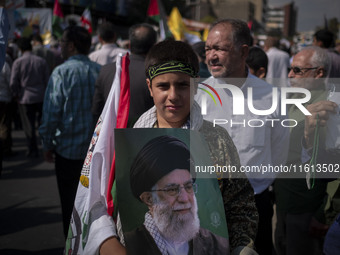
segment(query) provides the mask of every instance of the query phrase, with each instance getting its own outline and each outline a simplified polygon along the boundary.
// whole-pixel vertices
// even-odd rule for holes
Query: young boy
[[[143,114],[136,123],[134,128],[180,128],[198,130],[205,138],[209,148],[212,161],[215,166],[217,164],[225,166],[230,165],[236,166],[238,170],[240,166],[237,151],[231,139],[226,130],[218,126],[214,127],[212,123],[203,120],[199,106],[193,99],[197,89],[197,85],[193,86],[190,85],[190,79],[197,77],[199,66],[197,57],[190,45],[179,41],[167,40],[154,45],[149,52],[145,62],[146,80],[150,93],[154,100],[155,106]],[[224,204],[229,234],[229,238],[231,250],[231,254],[253,254],[257,254],[253,249],[253,241],[256,236],[258,215],[254,201],[253,190],[249,182],[243,173],[229,173],[227,177],[219,180],[220,188]],[[112,237],[103,242],[100,248],[100,254],[124,254],[125,250],[116,238]]]

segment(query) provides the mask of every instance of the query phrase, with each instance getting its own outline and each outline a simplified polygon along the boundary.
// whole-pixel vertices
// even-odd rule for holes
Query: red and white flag
[[[89,8],[86,8],[83,13],[80,19],[82,26],[86,29],[87,29],[90,34],[92,34],[92,22],[91,13]]]
[[[116,74],[107,100],[101,115],[97,123],[89,148],[83,167],[72,214],[65,250],[65,254],[78,254],[82,255],[93,254],[97,254],[100,244],[115,233],[115,226],[112,218],[113,204],[111,194],[112,185],[115,173],[114,150],[115,139],[114,132],[114,128],[125,128],[127,124],[130,100],[129,71],[128,67],[129,63],[128,53],[124,57],[118,56],[116,63]]]

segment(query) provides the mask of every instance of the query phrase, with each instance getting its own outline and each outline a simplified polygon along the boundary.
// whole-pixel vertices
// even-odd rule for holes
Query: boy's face
[[[190,77],[188,74],[177,72],[172,73],[167,73],[159,75],[154,78],[151,83],[149,79],[147,79],[147,82],[150,93],[153,98],[157,111],[158,128],[178,128],[182,126],[187,120],[189,116],[190,112],[191,104],[194,94],[194,90],[190,88]]]

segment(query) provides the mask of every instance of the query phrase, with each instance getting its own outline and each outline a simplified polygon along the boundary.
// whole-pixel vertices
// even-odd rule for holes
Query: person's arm
[[[116,237],[110,237],[103,242],[100,247],[100,255],[124,255],[126,254],[126,250],[125,248],[119,241]]]
[[[20,83],[21,75],[19,66],[17,61],[14,61],[13,65],[12,66],[10,81],[10,88],[12,95],[15,100],[19,100],[18,99],[20,95],[21,87]]]
[[[5,63],[4,67],[3,67],[2,71],[4,75],[5,81],[7,85],[8,86],[9,86],[11,77],[11,71],[10,67],[8,63]]]
[[[330,101],[324,100],[326,101],[320,101],[316,103],[307,106],[307,110],[313,115],[307,116],[306,115],[305,122],[304,137],[306,148],[307,149],[311,148],[313,147],[314,139],[314,133],[317,122],[317,117],[318,119],[318,125],[323,128],[326,124],[329,117],[329,114],[334,113],[336,113],[336,108],[339,106],[335,103]]]
[[[0,69],[1,71],[5,62],[6,50],[8,42],[8,35],[10,27],[7,12],[5,8],[4,9],[6,0],[0,0]]]
[[[302,153],[306,159],[303,161],[307,162],[311,159],[311,155],[313,150],[315,130],[317,122],[318,122],[319,127],[324,127],[329,119],[330,114],[335,114],[338,107],[336,103],[329,101],[320,101],[311,105],[307,106],[307,109],[312,115],[305,117],[305,122],[304,135],[302,139]],[[321,148],[317,148],[318,152],[316,162],[318,164],[339,164],[339,153],[332,153],[326,150]],[[333,174],[327,173],[329,178],[337,179],[338,177],[336,172],[331,173]]]
[[[330,114],[336,113],[337,104],[333,102],[324,100],[326,101],[320,101],[316,103],[308,105],[307,110],[312,114],[305,117],[304,135],[301,142],[302,144],[302,162],[304,163],[309,162],[313,150],[314,142],[315,130],[317,122],[318,122],[319,127],[324,127],[326,124]],[[329,153],[324,149],[318,148],[318,156],[317,163],[326,163],[330,164],[339,162],[339,155]]]
[[[313,115],[305,116],[305,122],[304,135],[302,145],[303,143],[303,150],[309,150],[313,149],[314,143],[314,136],[315,130],[317,123],[321,128],[325,126],[329,117],[329,114],[336,113],[337,104],[333,102],[324,100],[326,101],[320,101],[316,103],[307,106],[307,110]],[[325,203],[323,203],[316,212],[312,218],[309,227],[309,234],[314,237],[321,238],[325,236],[329,227],[329,226],[323,223]],[[324,156],[318,157],[317,162],[321,163],[326,162],[332,158],[332,155],[327,155],[326,151],[322,150],[319,154]],[[336,160],[339,161],[338,157]]]
[[[258,213],[255,202],[254,195],[254,191],[247,177],[244,173],[238,172],[240,173],[231,173],[229,177],[221,179],[222,185],[221,189],[223,198],[228,229],[231,252],[232,255],[244,254],[245,255],[253,255],[257,254],[254,248],[254,241],[256,236],[258,223]],[[240,162],[237,150],[231,138],[226,131],[223,136],[223,148],[217,148],[219,151],[224,151],[224,165],[230,164],[240,169]]]
[[[59,73],[53,72],[49,80],[45,94],[43,107],[43,111],[41,125],[39,128],[39,133],[42,139],[43,146],[45,159],[49,162],[53,162],[53,159],[54,141],[57,128],[60,123],[61,118],[63,110],[64,101],[65,99],[62,92],[63,88],[63,80]]]
[[[47,139],[45,143],[44,141],[45,147],[43,154],[45,161],[50,163],[54,163],[55,161],[55,157],[53,147],[52,145],[48,145],[48,143],[52,144],[52,141],[47,142]],[[42,82],[44,82],[46,87],[47,87],[49,82],[50,72],[46,60],[45,62],[46,63],[45,65],[41,67],[42,73],[41,72],[42,78]],[[53,107],[47,105],[53,102],[48,102],[46,98],[46,93],[45,96],[45,100],[44,107],[47,109]],[[53,116],[46,116],[45,114],[45,119]],[[49,95],[52,92],[48,92]],[[42,122],[42,124],[48,124]],[[44,112],[43,110],[43,114],[44,116]],[[49,85],[52,86],[54,85]]]
[[[102,241],[102,242],[99,247],[99,255],[124,255],[126,254],[126,250],[123,244],[124,242],[124,237],[122,231],[122,227],[119,213],[118,212],[117,221],[115,224],[112,220],[112,225],[110,224],[104,227],[109,227],[111,230],[112,236],[110,236]]]
[[[237,178],[223,179],[223,187],[224,185],[223,195],[226,217],[228,227],[231,250],[231,254],[257,254],[254,250],[254,242],[257,232],[258,218],[258,214],[254,199],[254,192],[246,176],[243,178]],[[247,253],[240,253],[243,252],[247,251]]]

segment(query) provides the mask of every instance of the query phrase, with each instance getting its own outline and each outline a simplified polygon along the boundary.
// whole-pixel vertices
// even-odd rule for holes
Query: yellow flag
[[[203,34],[202,38],[203,36],[202,41],[206,41],[208,36],[209,30],[208,28],[205,28]]]
[[[184,38],[184,32],[186,31],[186,27],[184,23],[183,22],[182,17],[177,7],[173,7],[168,20],[168,26],[175,39],[176,40],[180,40]]]

